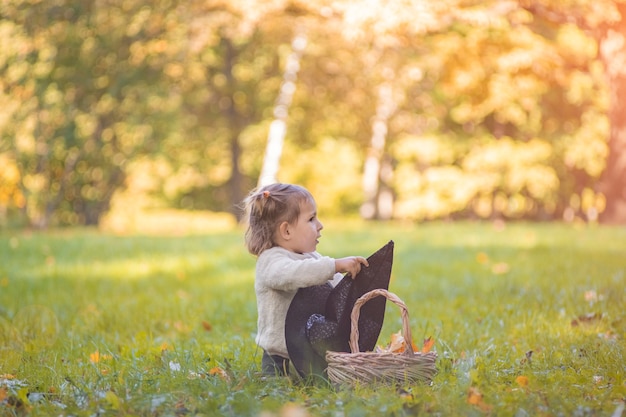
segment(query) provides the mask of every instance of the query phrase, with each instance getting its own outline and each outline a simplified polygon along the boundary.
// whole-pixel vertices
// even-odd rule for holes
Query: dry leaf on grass
[[[581,315],[571,321],[571,325],[575,327],[580,325],[587,324],[591,324],[600,320],[604,317],[602,313],[587,313],[589,314]]]
[[[216,375],[228,382],[230,381],[230,377],[226,371],[222,368],[218,367],[213,368],[209,370],[209,375]]]
[[[468,404],[476,406],[483,411],[487,412],[491,410],[492,406],[484,402],[483,396],[481,392],[475,387],[470,387],[468,393],[467,400],[466,400]]]
[[[519,376],[517,376],[515,380],[518,385],[522,387],[526,387],[528,385],[529,381],[527,376],[521,375]]]

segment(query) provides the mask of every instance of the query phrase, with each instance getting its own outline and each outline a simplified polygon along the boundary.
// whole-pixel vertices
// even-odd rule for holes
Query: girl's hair
[[[250,253],[258,256],[265,250],[275,246],[274,235],[279,225],[284,221],[291,223],[296,222],[300,214],[300,207],[303,202],[313,201],[313,197],[308,190],[298,185],[275,183],[252,190],[244,201],[246,217],[248,225],[245,235],[245,243]]]

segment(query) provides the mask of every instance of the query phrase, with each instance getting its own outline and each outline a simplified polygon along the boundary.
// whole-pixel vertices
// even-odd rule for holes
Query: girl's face
[[[290,239],[285,242],[285,248],[297,253],[305,253],[314,252],[321,236],[320,232],[324,227],[317,217],[317,211],[315,201],[306,201],[301,204],[299,216],[296,223],[287,225]]]

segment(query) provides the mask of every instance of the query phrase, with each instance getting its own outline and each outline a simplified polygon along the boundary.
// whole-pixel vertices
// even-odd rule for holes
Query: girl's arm
[[[335,260],[329,257],[298,259],[293,259],[286,256],[260,256],[257,262],[256,275],[256,285],[268,287],[273,289],[291,291],[296,290],[300,288],[323,284],[333,278],[336,271]]]

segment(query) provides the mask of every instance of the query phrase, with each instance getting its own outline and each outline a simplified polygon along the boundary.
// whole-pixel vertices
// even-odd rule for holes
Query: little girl
[[[317,217],[316,203],[309,191],[298,185],[276,183],[253,190],[245,200],[246,214],[249,223],[245,235],[246,245],[250,253],[257,256],[255,286],[258,314],[258,326],[256,342],[263,349],[262,368],[265,375],[288,375],[289,359],[284,333],[286,314],[292,300],[299,288],[320,285],[330,281],[333,286],[340,281],[344,272],[355,278],[363,265],[368,266],[367,260],[359,255],[336,259],[320,255],[316,250],[323,227]]]

